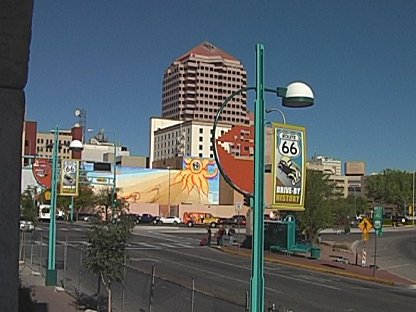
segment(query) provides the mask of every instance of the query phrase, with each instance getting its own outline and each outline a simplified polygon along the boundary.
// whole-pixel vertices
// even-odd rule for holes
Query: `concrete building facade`
[[[149,157],[153,160],[152,163],[177,157],[188,157],[213,158],[213,151],[211,143],[213,124],[212,122],[194,121],[185,121],[180,123],[176,123],[170,126],[164,128],[160,128],[153,133],[153,153],[155,153]],[[219,137],[231,129],[232,125],[220,124],[217,127],[215,137]]]

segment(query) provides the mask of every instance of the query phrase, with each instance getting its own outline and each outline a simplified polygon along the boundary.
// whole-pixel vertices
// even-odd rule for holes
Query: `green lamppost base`
[[[46,278],[45,283],[46,281],[46,286],[56,286],[57,284],[57,271],[58,270],[54,269],[49,270],[49,268],[46,272]]]

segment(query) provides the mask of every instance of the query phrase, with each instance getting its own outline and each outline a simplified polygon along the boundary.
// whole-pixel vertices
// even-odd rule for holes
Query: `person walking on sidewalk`
[[[228,230],[229,242],[231,246],[233,246],[234,240],[236,233],[234,226],[233,226]]]
[[[208,226],[207,231],[207,246],[210,247],[211,245],[211,238],[212,234],[210,226]]]
[[[221,225],[218,231],[217,232],[217,244],[220,248],[223,244],[223,237],[225,234],[225,230],[223,226]]]

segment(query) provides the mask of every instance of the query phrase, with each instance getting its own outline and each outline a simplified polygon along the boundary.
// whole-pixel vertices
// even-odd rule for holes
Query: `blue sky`
[[[254,86],[255,70],[255,44],[262,43],[265,48],[265,79],[267,87],[284,86],[295,80],[302,80],[311,85],[315,93],[316,105],[306,109],[283,109],[280,100],[271,95],[266,97],[266,107],[279,107],[284,111],[288,123],[307,127],[308,155],[326,155],[343,160],[364,160],[367,165],[367,174],[389,168],[412,171],[416,168],[416,26],[416,0],[367,1],[363,0],[269,1],[226,1],[94,0],[35,0],[28,82],[26,88],[26,119],[38,121],[38,130],[47,131],[58,125],[62,128],[70,128],[77,120],[73,113],[77,107],[87,110],[87,127],[115,130],[120,141],[136,155],[148,155],[149,117],[161,115],[161,96],[163,71],[178,57],[206,39],[241,60],[248,72],[249,85]],[[272,121],[281,121],[279,114],[273,113],[266,118]],[[249,107],[253,109],[254,93],[249,98]]]

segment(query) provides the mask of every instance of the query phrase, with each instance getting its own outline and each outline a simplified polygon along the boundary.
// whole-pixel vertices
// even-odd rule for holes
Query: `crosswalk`
[[[137,242],[132,242],[128,244],[127,250],[153,250],[176,249],[181,249],[202,248],[195,242],[163,242],[159,241],[149,242],[139,242],[135,241]],[[89,244],[85,241],[65,241],[57,240],[56,244],[60,246],[65,246],[66,243],[70,247],[78,247],[83,245],[86,246]],[[44,240],[42,241],[38,240],[34,240],[32,245],[45,247],[48,246],[48,242]]]
[[[202,248],[199,244],[199,239],[182,237],[154,230],[149,231],[140,233],[141,234],[134,233],[134,239],[128,245],[127,250],[152,250],[175,249],[183,249]],[[55,244],[65,246],[65,244],[71,247],[87,246],[89,244],[84,240],[76,240],[71,239],[67,240],[57,240]],[[75,227],[60,227],[57,231],[70,233],[77,232],[85,232],[85,228]],[[37,246],[48,246],[47,238],[43,240],[33,240],[33,244]],[[36,229],[43,231],[48,231],[48,225],[41,225]],[[141,241],[143,237],[145,237],[145,241]]]
[[[70,228],[64,227],[57,227],[57,231],[62,232],[85,232],[85,228],[77,227]],[[48,231],[49,229],[48,225],[40,225],[36,227],[36,230],[41,231]]]

